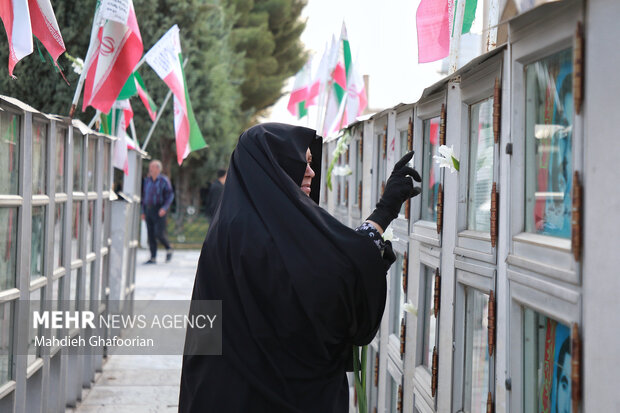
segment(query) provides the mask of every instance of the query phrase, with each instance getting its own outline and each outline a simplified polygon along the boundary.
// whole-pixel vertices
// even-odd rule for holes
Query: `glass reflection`
[[[63,251],[64,235],[65,203],[55,203],[54,226],[54,262],[55,268],[63,267],[62,258],[63,260],[62,251]]]
[[[0,385],[2,385],[9,381],[12,377],[12,371],[11,367],[12,363],[12,354],[13,328],[12,318],[13,308],[13,302],[7,302],[0,304]]]
[[[403,272],[403,255],[396,253],[396,260],[395,265],[392,266],[391,283],[390,289],[391,293],[392,317],[391,333],[400,338],[400,332],[401,322],[404,316],[403,312],[404,310],[404,303],[405,295],[402,288]]]
[[[567,49],[525,67],[526,85],[526,112],[525,116],[526,136],[526,165],[525,169],[526,179],[525,189],[526,193],[526,231],[569,239],[572,231],[570,226],[572,201],[571,197],[572,175],[573,100],[572,85],[572,49]]]
[[[469,287],[466,290],[465,340],[464,398],[464,410],[468,412],[476,412],[485,413],[489,386],[489,368],[490,364],[488,350],[488,295]]]
[[[470,106],[470,129],[469,133],[470,151],[469,182],[468,211],[468,229],[478,231],[488,232],[490,228],[491,191],[493,180],[494,153],[493,124],[493,97]]]
[[[422,176],[423,180],[422,184],[421,215],[421,220],[431,221],[435,222],[437,218],[437,201],[439,186],[441,178],[439,165],[433,160],[433,156],[438,154],[440,117],[424,120],[423,125],[424,134],[423,139],[423,156],[422,163],[423,171]]]
[[[32,209],[32,225],[31,232],[32,230],[31,243],[31,279],[37,278],[44,275],[44,269],[45,237],[45,212],[46,208],[43,206],[34,206]]]
[[[57,193],[65,193],[65,148],[66,140],[67,128],[63,127],[57,127],[56,132],[56,180],[55,184]]]
[[[18,208],[0,208],[0,291],[15,288],[16,270],[17,219]]]
[[[47,147],[47,125],[40,122],[33,122],[32,127],[32,162],[31,166],[32,170],[32,195],[45,194],[46,190],[46,183]]]
[[[0,194],[18,194],[19,188],[19,147],[21,123],[21,117],[6,111],[0,111]]]
[[[423,343],[422,364],[430,370],[432,366],[432,356],[436,341],[436,328],[437,320],[434,313],[434,300],[435,278],[435,270],[423,265],[424,281],[423,322],[423,327],[422,331]]]
[[[74,147],[73,148],[73,190],[80,192],[84,191],[83,186],[82,162],[83,154],[82,156],[83,150],[84,138],[77,129],[74,129],[73,140]]]
[[[530,309],[524,308],[523,313],[523,349],[524,411],[534,411],[558,413],[571,413],[571,362],[570,331],[569,327],[534,311]]]

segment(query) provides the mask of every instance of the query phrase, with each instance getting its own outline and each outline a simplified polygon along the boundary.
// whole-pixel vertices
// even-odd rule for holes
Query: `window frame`
[[[571,239],[525,232],[525,115],[525,66],[550,56],[568,48],[574,49],[575,28],[578,21],[582,20],[582,11],[578,8],[558,7],[551,11],[538,12],[539,21],[561,21],[562,25],[555,25],[553,30],[549,30],[546,25],[529,24],[521,28],[518,18],[514,23],[515,28],[512,47],[512,90],[511,100],[513,109],[511,119],[511,135],[513,139],[513,154],[510,166],[511,183],[510,196],[510,252],[507,259],[508,264],[540,273],[557,280],[577,285],[581,284],[581,274],[580,263],[575,261],[571,249]],[[573,113],[572,159],[573,171],[583,172],[583,111],[580,115]]]

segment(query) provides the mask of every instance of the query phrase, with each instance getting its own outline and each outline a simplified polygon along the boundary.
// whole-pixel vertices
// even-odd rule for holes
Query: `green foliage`
[[[251,122],[277,101],[282,95],[281,89],[286,80],[300,69],[308,58],[299,39],[305,27],[305,23],[299,19],[302,9],[306,4],[305,0],[228,0],[234,5],[238,15],[232,34],[233,47],[244,54],[245,80],[241,87],[243,98],[241,108],[248,116],[248,120]]]

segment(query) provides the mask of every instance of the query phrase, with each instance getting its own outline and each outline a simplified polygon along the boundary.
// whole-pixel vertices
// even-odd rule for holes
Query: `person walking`
[[[319,206],[322,140],[313,129],[267,122],[253,127],[242,134],[232,155],[225,189],[217,212],[206,235],[198,265],[191,302],[198,304],[202,300],[220,300],[225,320],[222,324],[221,355],[205,355],[201,351],[214,340],[208,335],[203,343],[201,333],[188,327],[179,396],[179,413],[225,412],[230,413],[345,413],[349,411],[349,388],[345,372],[353,369],[353,345],[361,346],[370,343],[378,331],[385,306],[387,289],[386,273],[396,258],[389,240],[383,240],[382,233],[398,215],[402,203],[421,192],[413,181],[421,182],[421,176],[406,164],[414,157],[411,151],[397,162],[376,208],[356,230],[347,227]]]
[[[212,221],[220,201],[223,192],[226,179],[226,170],[220,168],[217,172],[217,179],[211,183],[205,201],[205,213],[208,220],[210,223]]]
[[[162,243],[166,249],[166,262],[170,261],[172,257],[172,249],[165,235],[167,213],[174,198],[174,193],[169,178],[161,174],[162,166],[160,160],[152,160],[149,165],[149,171],[148,176],[143,179],[142,194],[142,219],[146,221],[149,247],[151,253],[151,257],[145,264],[156,264],[157,244],[158,241]]]

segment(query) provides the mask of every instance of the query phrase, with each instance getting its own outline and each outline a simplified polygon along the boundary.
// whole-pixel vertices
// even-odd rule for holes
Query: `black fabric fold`
[[[242,134],[232,155],[222,199],[203,244],[192,296],[193,300],[222,300],[223,354],[219,356],[184,356],[179,405],[179,412],[348,412],[348,387],[345,373],[351,362],[351,346],[368,344],[378,330],[385,305],[386,293],[386,272],[392,262],[384,259],[370,239],[343,225],[318,205],[319,199],[322,139],[311,129],[281,124],[269,123],[254,126]],[[305,153],[308,147],[312,150],[314,177],[309,198],[300,188],[306,167]]]

